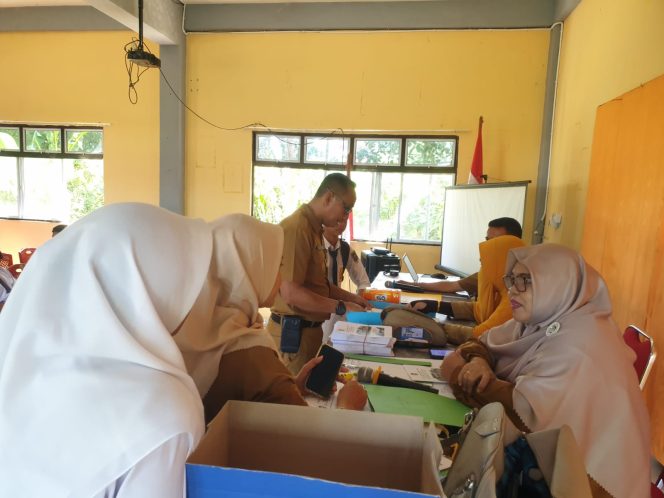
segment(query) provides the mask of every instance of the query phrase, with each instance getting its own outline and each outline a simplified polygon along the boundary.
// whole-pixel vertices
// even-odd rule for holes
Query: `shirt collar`
[[[317,233],[322,234],[323,232],[323,228],[322,223],[318,220],[310,206],[307,204],[303,204],[300,208],[307,219],[313,228]]]
[[[324,245],[326,249],[338,250],[340,246],[340,240],[342,239],[338,239],[337,243],[333,246],[324,236],[323,239]]]

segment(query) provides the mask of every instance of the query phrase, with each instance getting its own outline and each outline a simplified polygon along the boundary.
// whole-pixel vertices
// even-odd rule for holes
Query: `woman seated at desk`
[[[411,306],[415,309],[425,312],[438,312],[459,320],[474,321],[477,325],[468,325],[446,322],[443,326],[451,343],[459,344],[473,337],[478,337],[483,333],[491,328],[502,324],[511,318],[510,300],[502,280],[506,260],[510,250],[526,245],[521,239],[512,235],[501,235],[483,242],[479,244],[481,266],[478,276],[478,288],[476,301],[465,301],[441,302],[422,300],[412,302]],[[426,290],[437,291],[444,291],[447,282],[413,284]]]
[[[565,424],[570,426],[583,454],[594,497],[641,497],[649,495],[649,420],[633,366],[634,354],[624,343],[616,325],[612,320],[609,294],[602,278],[578,253],[559,245],[546,244],[510,251],[504,283],[509,289],[514,319],[462,345],[445,359],[441,367],[443,378],[448,379],[456,397],[466,404],[478,407],[493,401],[502,402],[510,418],[520,430],[528,432],[557,428]]]

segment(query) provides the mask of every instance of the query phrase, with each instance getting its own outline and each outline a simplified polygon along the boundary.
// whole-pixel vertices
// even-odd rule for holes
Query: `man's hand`
[[[368,398],[366,390],[355,380],[351,380],[346,383],[343,388],[339,391],[337,401],[337,408],[356,410],[362,410],[366,404],[367,398]]]
[[[370,303],[366,302],[366,305],[362,303],[358,303],[347,301],[346,302],[345,301],[347,313],[349,311],[367,311],[371,309]]]

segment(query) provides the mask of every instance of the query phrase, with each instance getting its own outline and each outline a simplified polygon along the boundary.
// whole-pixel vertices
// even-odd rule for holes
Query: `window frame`
[[[259,130],[253,132],[252,139],[251,215],[254,216],[254,180],[256,167],[268,167],[310,170],[322,170],[328,172],[346,172],[348,164],[305,162],[307,137],[326,138],[346,138],[350,139],[349,154],[352,159],[351,172],[391,173],[412,174],[442,174],[453,175],[455,185],[456,184],[458,165],[458,151],[459,139],[458,135],[419,135],[325,133],[279,132]],[[452,164],[448,166],[438,166],[406,165],[407,141],[416,139],[433,140],[446,140],[454,142],[454,152]],[[395,166],[355,164],[355,143],[357,139],[400,139],[401,143],[400,156],[400,164]],[[276,161],[257,159],[257,153],[258,135],[296,136],[300,138],[299,161]],[[403,244],[437,246],[441,241],[400,239],[393,242]],[[358,241],[370,241],[373,239],[354,238]]]
[[[103,150],[104,146],[103,137],[103,126],[77,125],[54,125],[18,123],[8,122],[0,122],[0,128],[19,128],[19,150],[13,150],[0,149],[0,157],[12,157],[17,159],[16,165],[17,169],[17,188],[19,195],[18,199],[19,213],[21,213],[24,200],[22,197],[23,187],[23,159],[27,158],[71,160],[84,159],[103,160],[104,155]],[[74,153],[66,151],[66,130],[97,131],[102,131],[102,153]],[[60,152],[34,152],[25,150],[25,129],[51,130],[55,129],[60,131]],[[0,219],[16,221],[35,221],[56,222],[63,221],[56,219],[28,218],[20,216],[12,217],[0,216]]]

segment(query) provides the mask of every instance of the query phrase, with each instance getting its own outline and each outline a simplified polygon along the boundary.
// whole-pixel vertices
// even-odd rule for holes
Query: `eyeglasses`
[[[521,274],[515,275],[509,274],[503,276],[503,282],[507,289],[512,289],[510,288],[515,287],[518,292],[525,292],[528,284],[532,284],[532,277],[528,274]]]
[[[330,189],[328,189],[333,195],[336,198],[340,201],[343,207],[344,213],[347,215],[352,211],[353,207],[351,206],[349,207],[344,201],[341,196],[334,191]]]

